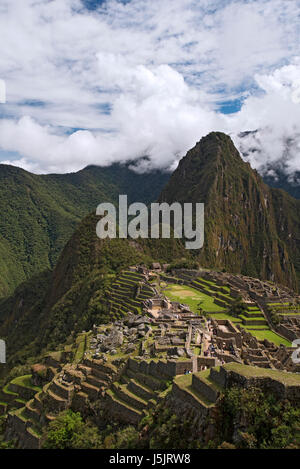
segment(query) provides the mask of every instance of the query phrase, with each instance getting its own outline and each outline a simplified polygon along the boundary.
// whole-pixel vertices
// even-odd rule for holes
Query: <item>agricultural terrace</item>
[[[170,284],[168,285],[162,283],[161,285],[163,288],[163,292],[170,300],[182,303],[187,304],[196,315],[198,311],[199,302],[202,309],[207,312],[221,312],[226,310],[219,306],[214,303],[214,298],[201,292],[200,292],[193,288],[185,285]]]
[[[283,344],[288,347],[292,345],[289,341],[272,331],[269,327],[262,313],[257,307],[249,306],[246,314],[235,317],[230,314],[230,303],[233,299],[230,297],[229,290],[222,286],[222,301],[226,307],[220,306],[215,303],[216,298],[218,301],[220,297],[219,287],[212,282],[205,281],[198,279],[194,283],[197,288],[203,285],[209,294],[187,285],[172,284],[168,284],[161,282],[162,291],[170,300],[182,303],[187,304],[195,314],[199,313],[199,305],[209,315],[215,319],[226,319],[240,325],[259,340],[267,339],[277,345]],[[218,292],[218,298],[215,297]]]

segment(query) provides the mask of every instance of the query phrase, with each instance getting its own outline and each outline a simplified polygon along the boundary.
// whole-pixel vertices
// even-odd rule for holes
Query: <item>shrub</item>
[[[102,441],[99,433],[97,427],[83,421],[81,415],[70,410],[60,413],[56,420],[50,423],[43,436],[42,443],[42,447],[45,449],[98,449],[102,447]]]

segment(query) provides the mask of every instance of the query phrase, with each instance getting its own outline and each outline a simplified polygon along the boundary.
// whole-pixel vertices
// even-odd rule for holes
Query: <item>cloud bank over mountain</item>
[[[217,1],[199,0],[134,0],[126,2],[111,0],[87,3],[76,0],[17,0],[13,2],[2,0],[0,8],[0,40],[5,46],[0,58],[0,77],[6,81],[8,103],[0,105],[0,161],[17,165],[34,172],[58,172],[75,171],[89,164],[106,165],[113,161],[123,161],[148,155],[150,167],[173,167],[178,159],[204,135],[213,129],[231,133],[236,144],[245,152],[255,146],[261,150],[248,155],[251,165],[259,169],[282,158],[288,141],[294,140],[286,157],[286,171],[300,170],[300,49],[298,21],[300,9],[300,1],[258,0],[251,1],[221,0]],[[244,130],[256,130],[260,132],[241,139],[237,135]]]

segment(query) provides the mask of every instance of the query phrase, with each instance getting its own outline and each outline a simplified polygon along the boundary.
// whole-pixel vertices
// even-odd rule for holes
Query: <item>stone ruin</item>
[[[38,447],[40,439],[33,431],[35,424],[44,425],[54,420],[60,411],[70,408],[87,416],[95,414],[94,403],[100,407],[101,417],[109,421],[113,418],[123,423],[137,425],[149,409],[160,401],[172,382],[172,389],[167,402],[177,412],[196,412],[195,417],[201,427],[218,398],[220,386],[226,386],[232,379],[249,382],[233,371],[228,371],[227,366],[254,366],[256,370],[262,369],[286,371],[300,374],[300,366],[292,362],[291,356],[294,349],[276,345],[266,340],[260,341],[240,326],[228,320],[212,319],[193,314],[186,305],[170,301],[161,295],[157,294],[143,301],[143,314],[129,313],[108,325],[96,326],[88,333],[89,339],[83,359],[76,363],[61,363],[48,356],[44,363],[32,366],[32,382],[43,390],[31,396],[22,414],[14,412],[8,414],[7,437],[17,437],[20,447]],[[242,296],[246,302],[266,296],[273,301],[276,295],[290,294],[287,289],[276,288],[267,283],[241,276],[210,272],[202,273],[219,284],[229,286],[232,297]],[[284,322],[286,329],[299,332],[299,319],[287,318]],[[146,281],[150,272],[145,268],[132,267],[129,271],[141,273]],[[182,281],[187,282],[196,277],[196,272],[184,271]],[[295,392],[280,385],[282,394]],[[129,276],[123,280],[131,287]]]

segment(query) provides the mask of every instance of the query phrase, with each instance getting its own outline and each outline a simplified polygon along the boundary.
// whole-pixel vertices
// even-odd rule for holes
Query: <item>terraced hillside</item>
[[[287,317],[291,317],[300,318],[300,305],[292,302],[282,302],[276,303],[272,302],[268,302],[267,304],[269,309],[274,312],[279,316],[279,319],[283,319]]]
[[[268,380],[272,382],[274,390],[278,385],[278,393],[287,396],[292,394],[294,389],[300,385],[300,378],[297,374],[279,372],[275,370],[266,369],[243,365],[238,363],[229,363],[224,366],[216,367],[197,373],[185,375],[177,376],[174,380],[172,391],[173,397],[182,400],[183,403],[186,402],[208,414],[208,410],[214,406],[222,393],[224,393],[225,389],[234,384],[247,387],[255,381],[263,386],[267,384]]]
[[[33,402],[34,396],[42,391],[41,387],[37,386],[33,383],[31,374],[15,378],[11,381],[5,386],[4,386],[0,392],[0,414],[3,415],[7,414],[7,418],[15,421],[23,433],[25,440],[29,442],[29,447],[35,447],[34,441],[41,437],[41,430],[33,417],[35,412],[31,410],[30,403]],[[6,437],[10,438],[9,433]]]
[[[228,389],[240,383],[260,385],[274,383],[274,393],[293,402],[298,399],[298,368],[292,361],[292,348],[277,346],[285,340],[271,330],[260,306],[243,287],[241,279],[230,274],[175,269],[171,274],[159,273],[139,264],[112,274],[103,295],[95,298],[105,309],[110,320],[91,326],[91,330],[79,332],[72,330],[64,342],[51,352],[41,353],[36,364],[31,367],[31,372],[10,380],[3,386],[0,396],[1,422],[5,422],[5,440],[13,441],[18,448],[41,448],[49,425],[67,410],[78,412],[87,420],[91,415],[101,427],[111,425],[130,425],[137,429],[164,410],[169,408],[179,419],[192,418],[193,427],[200,440],[207,430],[207,421],[212,418]],[[163,293],[173,297],[169,302]],[[252,284],[256,284],[256,279],[247,279]]]
[[[155,292],[154,288],[149,284],[145,275],[127,270],[125,270],[119,275],[117,277],[110,287],[106,292],[107,304],[112,318],[116,319],[120,318],[130,311],[136,314],[140,314],[141,313],[144,301],[154,296]]]
[[[243,330],[241,331],[228,321],[212,321],[212,327],[205,317],[186,312],[170,314],[163,309],[159,318],[129,313],[111,323],[93,327],[91,331],[81,333],[68,339],[63,348],[41,357],[41,361],[31,367],[31,374],[14,378],[3,387],[0,394],[2,419],[5,419],[5,439],[15,441],[18,448],[40,448],[49,424],[55,421],[62,412],[70,409],[85,417],[92,416],[104,427],[112,423],[132,426],[137,428],[162,409],[172,409],[179,419],[186,418],[186,411],[192,418],[193,424],[205,434],[208,419],[212,418],[214,410],[228,387],[234,384],[253,382],[257,385],[267,377],[268,390],[272,384],[278,398],[300,402],[300,383],[298,374],[279,371],[290,369],[290,351],[268,343],[260,343]],[[132,272],[124,271],[118,278],[133,287],[128,279],[141,279]],[[141,289],[136,291],[142,300],[143,294]],[[182,314],[180,320],[175,314]],[[267,366],[274,369],[261,368]]]
[[[4,414],[9,411],[18,409],[23,407],[28,399],[34,396],[35,393],[40,391],[41,389],[33,384],[31,379],[31,375],[26,375],[15,378],[11,381],[1,389],[0,394],[0,414]]]
[[[220,368],[218,369],[209,369],[198,373],[192,374],[182,375],[175,378],[172,391],[173,396],[191,405],[197,409],[197,408],[207,416],[209,411],[215,404],[220,394],[225,388],[219,384],[219,380],[217,377],[220,372]]]
[[[172,284],[172,276],[168,276],[162,275],[162,279],[168,282],[163,291],[170,299],[180,301],[189,305],[194,313],[198,313],[199,307],[207,313],[210,317],[217,319],[227,319],[239,325],[256,337],[262,340],[265,338],[277,344],[291,345],[289,341],[272,331],[262,310],[256,302],[252,300],[244,301],[239,299],[237,290],[233,289],[225,283],[220,283],[206,277],[195,276],[188,273],[176,272],[174,278],[174,284]],[[188,296],[188,293],[194,291],[194,296]],[[178,283],[184,285],[180,290]]]
[[[171,377],[161,375],[158,377],[147,373],[146,368],[140,367],[138,363],[134,361],[130,361],[124,372],[118,381],[113,383],[110,389],[106,393],[106,397],[111,414],[115,418],[121,422],[126,423],[138,424],[151,408],[156,406],[159,399],[163,398],[164,392],[168,387],[167,382]]]
[[[45,395],[48,399],[52,399],[60,404],[64,403],[65,389],[58,384],[55,377],[61,370],[63,365],[67,363],[72,367],[83,360],[85,351],[89,348],[89,341],[90,333],[82,332],[70,344],[66,344],[62,350],[58,350],[47,354],[42,358],[43,364],[38,363],[32,366],[32,374],[17,377],[8,382],[0,391],[0,416],[6,416],[8,420],[10,428],[14,430],[6,435],[8,439],[17,437],[16,430],[22,437],[25,447],[34,448],[38,448],[43,426],[50,422],[55,418],[51,413],[50,409],[45,404]],[[62,410],[64,405],[58,408]]]

